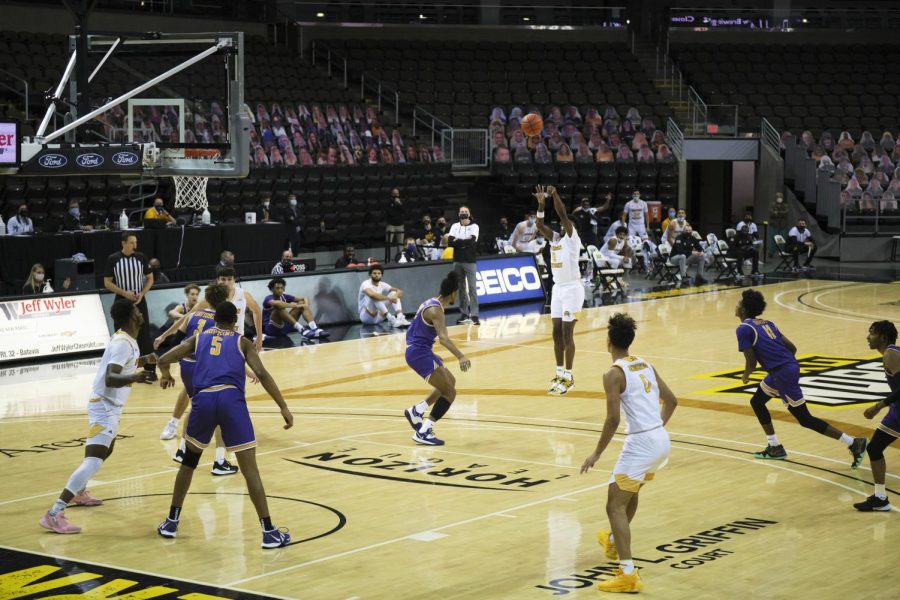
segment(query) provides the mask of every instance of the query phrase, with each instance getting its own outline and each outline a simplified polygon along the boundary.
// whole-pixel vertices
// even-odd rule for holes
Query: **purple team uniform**
[[[187,337],[199,335],[207,326],[215,323],[215,311],[211,308],[205,308],[193,314],[189,317],[186,333]],[[196,363],[194,355],[190,355],[179,361],[181,379],[188,397],[194,396],[193,375]]]
[[[255,447],[257,444],[245,397],[245,358],[240,346],[241,337],[235,330],[225,330],[213,327],[198,335],[195,357],[196,363],[193,378],[195,393],[192,399],[192,408],[184,437],[198,448],[204,448],[209,444],[216,426],[220,427],[226,450],[236,452]]]
[[[406,352],[406,362],[415,372],[427,381],[433,372],[439,367],[443,366],[442,360],[432,351],[437,335],[436,329],[423,320],[423,312],[430,307],[437,307],[444,311],[440,301],[433,297],[421,304],[406,334],[407,347]]]
[[[770,397],[779,397],[787,404],[794,407],[799,406],[805,402],[799,383],[800,372],[799,363],[784,343],[782,334],[772,322],[764,319],[745,319],[736,330],[739,348],[741,352],[752,347],[760,364],[767,374],[759,386]]]
[[[285,337],[295,328],[290,324],[285,322],[280,325],[271,322],[271,314],[274,309],[270,303],[273,299],[288,303],[292,303],[296,301],[296,296],[285,293],[276,299],[272,294],[265,297],[263,304],[263,331],[266,336],[275,337]]]
[[[900,402],[895,402],[890,405],[887,415],[882,420],[878,428],[891,436],[900,438]],[[885,370],[885,376],[891,392],[893,392],[900,388],[900,373],[890,374]],[[900,347],[893,345],[889,345],[886,351],[891,351],[900,352]]]

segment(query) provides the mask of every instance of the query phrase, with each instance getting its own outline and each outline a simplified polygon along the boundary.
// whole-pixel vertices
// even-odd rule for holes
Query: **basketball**
[[[521,128],[524,134],[530,137],[538,136],[543,128],[543,121],[541,116],[536,113],[529,113],[522,119]]]

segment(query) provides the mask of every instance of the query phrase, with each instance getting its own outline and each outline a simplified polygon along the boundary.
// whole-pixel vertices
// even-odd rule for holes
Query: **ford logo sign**
[[[138,155],[133,152],[118,152],[112,156],[112,161],[115,165],[122,166],[130,166],[138,163],[139,159]]]
[[[103,165],[104,159],[101,155],[94,153],[85,153],[87,154],[82,154],[77,157],[76,162],[80,167],[89,168],[94,168]]]
[[[54,169],[64,167],[68,161],[65,156],[58,154],[47,154],[42,156],[38,159],[38,163],[42,168]]]

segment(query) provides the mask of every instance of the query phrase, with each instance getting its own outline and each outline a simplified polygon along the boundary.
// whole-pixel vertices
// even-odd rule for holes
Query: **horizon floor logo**
[[[810,355],[797,358],[800,365],[800,384],[807,402],[813,404],[832,407],[865,404],[880,401],[891,392],[885,377],[881,356],[864,359],[819,355]],[[699,378],[725,379],[733,383],[700,392],[709,394],[728,393],[752,396],[767,372],[759,369],[753,372],[750,383],[744,385],[741,381],[743,368],[700,375]]]

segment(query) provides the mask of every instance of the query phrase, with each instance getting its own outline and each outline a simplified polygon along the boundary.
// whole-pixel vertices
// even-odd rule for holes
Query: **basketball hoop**
[[[208,208],[208,201],[206,192],[208,177],[204,176],[173,176],[176,190],[175,208],[188,208],[194,210],[201,211]],[[218,149],[200,148],[183,148],[183,155],[184,159],[204,159],[211,160],[219,157],[220,153]]]

